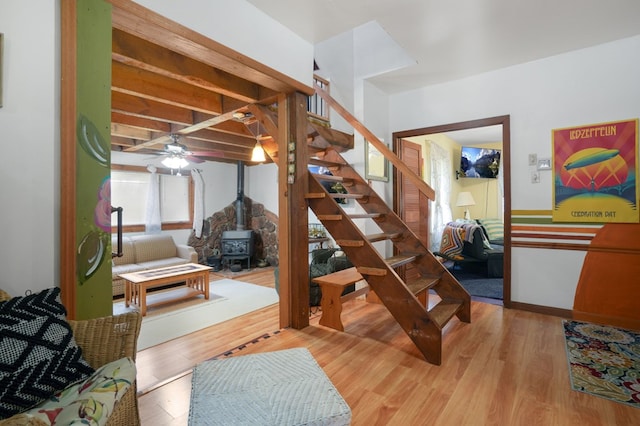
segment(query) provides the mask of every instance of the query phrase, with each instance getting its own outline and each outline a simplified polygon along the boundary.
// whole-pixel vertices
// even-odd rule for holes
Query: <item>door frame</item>
[[[504,242],[503,305],[506,309],[511,307],[511,234],[511,202],[510,139],[510,115],[497,116],[461,122],[457,122],[395,132],[392,135],[394,153],[398,155],[402,139],[452,131],[472,129],[497,125],[502,125],[502,153],[501,162],[503,177],[504,211]],[[394,167],[393,174],[393,206],[396,213],[400,211],[398,206],[402,189],[399,183],[398,172]]]

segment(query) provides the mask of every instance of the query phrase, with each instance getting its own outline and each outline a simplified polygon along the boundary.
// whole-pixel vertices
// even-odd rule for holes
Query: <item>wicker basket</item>
[[[142,320],[140,313],[135,312],[94,319],[76,321],[72,320],[68,321],[73,331],[76,342],[82,349],[84,358],[92,367],[97,368],[110,362],[125,357],[130,357],[135,361],[137,349],[137,341]],[[117,404],[106,425],[113,426],[125,426],[140,425],[137,396],[137,388],[135,382]],[[5,420],[0,420],[0,426],[19,425],[27,426],[44,424],[39,421],[35,423],[19,414]],[[10,298],[5,291],[0,290],[0,301],[6,300]]]

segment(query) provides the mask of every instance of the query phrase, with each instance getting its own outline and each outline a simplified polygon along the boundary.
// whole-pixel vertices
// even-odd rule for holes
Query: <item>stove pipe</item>
[[[244,165],[243,161],[239,160],[237,164],[237,198],[235,202],[236,216],[236,230],[245,230],[244,221]]]

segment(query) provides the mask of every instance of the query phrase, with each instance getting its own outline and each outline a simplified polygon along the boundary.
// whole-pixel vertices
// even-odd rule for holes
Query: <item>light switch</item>
[[[528,165],[532,166],[536,166],[537,164],[537,154],[533,153],[528,155]]]
[[[531,183],[540,183],[540,173],[537,171],[532,171],[531,174]]]

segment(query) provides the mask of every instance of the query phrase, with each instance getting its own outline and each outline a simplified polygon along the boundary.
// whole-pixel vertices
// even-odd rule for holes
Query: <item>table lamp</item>
[[[470,192],[460,192],[458,195],[456,205],[458,207],[465,207],[464,216],[464,220],[470,220],[470,215],[468,207],[476,204]]]

